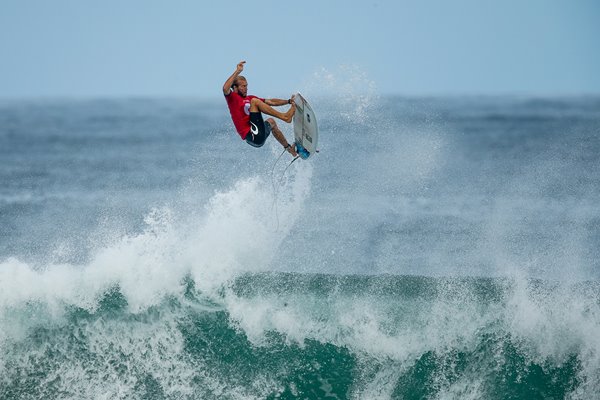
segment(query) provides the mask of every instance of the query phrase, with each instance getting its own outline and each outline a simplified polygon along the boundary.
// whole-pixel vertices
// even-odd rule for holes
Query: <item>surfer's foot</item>
[[[286,148],[289,153],[294,157],[297,157],[298,155],[297,151],[296,150],[296,145],[294,144],[292,144]]]
[[[292,102],[290,109],[284,114],[284,118],[282,118],[285,122],[290,123],[291,123],[294,114],[296,110],[296,106],[294,102]]]

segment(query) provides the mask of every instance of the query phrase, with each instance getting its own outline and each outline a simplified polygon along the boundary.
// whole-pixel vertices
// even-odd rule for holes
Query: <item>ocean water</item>
[[[325,82],[317,79],[302,90],[318,114],[321,131],[319,155],[292,163],[272,138],[259,151],[243,143],[235,133],[224,100],[177,99],[3,100],[0,104],[0,399],[598,399],[600,388],[600,97],[468,97],[416,98],[379,96],[375,90],[343,85],[324,93]],[[292,127],[281,124],[289,138]]]

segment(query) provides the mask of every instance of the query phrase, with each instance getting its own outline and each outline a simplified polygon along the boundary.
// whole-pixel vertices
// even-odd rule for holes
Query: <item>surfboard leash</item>
[[[284,176],[288,169],[296,160],[300,158],[300,156],[296,156],[288,165],[283,172],[281,177],[280,180],[280,186],[281,186]]]
[[[280,223],[279,221],[278,210],[277,203],[278,205],[278,195],[279,189],[282,185],[285,174],[289,168],[300,156],[296,156],[286,167],[282,173],[279,181],[279,185],[276,185],[274,179],[274,169],[280,159],[287,150],[288,149],[284,149],[283,151],[277,159],[274,164],[271,172],[271,176],[274,196],[272,208],[273,207],[275,210],[277,226],[275,231],[278,231]]]
[[[275,182],[273,178],[274,178],[274,170],[276,166],[281,158],[285,153],[288,150],[284,148],[284,149],[274,163],[271,170],[271,177],[273,189],[275,190]]]
[[[276,222],[277,226],[275,230],[277,232],[279,228],[279,220],[277,203],[278,201],[278,193],[279,189],[275,181],[274,170],[276,166],[281,158],[287,151],[285,148],[273,164],[271,171],[271,179],[273,194],[273,201],[272,206],[275,210],[276,218]]]

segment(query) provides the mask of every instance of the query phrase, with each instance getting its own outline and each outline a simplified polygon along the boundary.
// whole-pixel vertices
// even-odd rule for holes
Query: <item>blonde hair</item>
[[[239,81],[245,81],[247,82],[246,78],[244,76],[238,75],[234,80],[231,86],[232,90],[235,86],[239,86]]]

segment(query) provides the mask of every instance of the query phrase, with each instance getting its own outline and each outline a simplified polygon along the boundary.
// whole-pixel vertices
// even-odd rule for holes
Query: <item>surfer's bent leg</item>
[[[284,147],[288,146],[288,142],[282,132],[277,125],[275,120],[273,118],[269,118],[265,121],[270,127],[273,135],[280,144]],[[294,142],[287,149],[294,157],[297,156],[297,151],[296,153]]]
[[[250,112],[259,112],[259,111],[272,116],[280,119],[288,123],[291,123],[295,110],[295,105],[294,103],[286,113],[282,113],[276,110],[272,107],[268,105],[261,100],[257,98],[252,98],[250,104],[251,104],[250,108]]]

